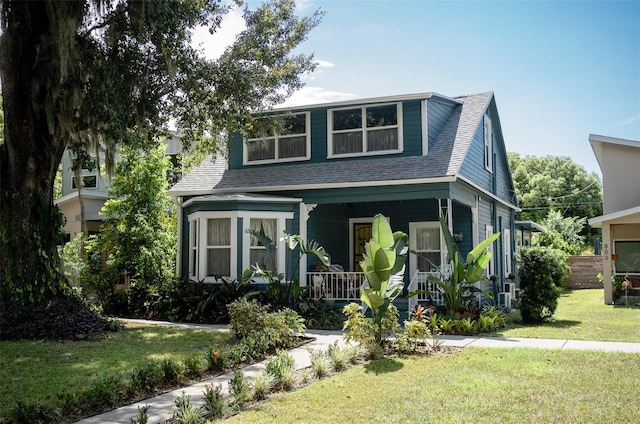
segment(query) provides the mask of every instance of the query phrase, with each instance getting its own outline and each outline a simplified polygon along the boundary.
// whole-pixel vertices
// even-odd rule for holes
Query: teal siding
[[[460,233],[463,235],[463,240],[458,244],[458,249],[464,259],[468,253],[473,247],[473,236],[472,232],[473,230],[471,210],[470,207],[457,203],[453,203],[452,219],[453,223],[453,234]]]
[[[229,154],[228,163],[229,169],[237,169],[242,168],[243,164],[243,137],[239,134],[235,133],[231,133],[228,139],[228,146]]]
[[[494,173],[487,170],[484,165],[484,134],[483,125],[479,124],[468,150],[459,173],[484,189],[492,193],[494,192],[493,181]],[[493,149],[495,157],[495,136]]]
[[[309,240],[314,240],[324,247],[327,253],[330,255],[332,263],[348,265],[349,261],[348,230],[349,232],[348,219],[348,211],[345,205],[330,204],[326,205],[318,205],[310,214],[307,223],[307,236]],[[318,261],[314,258],[308,258],[307,267]]]
[[[311,158],[310,162],[323,162],[327,160],[327,143],[328,129],[327,127],[328,123],[327,108],[321,109],[313,109],[310,114],[311,126]]]
[[[429,142],[428,143],[429,148],[433,145],[447,122],[452,111],[454,110],[455,106],[451,104],[445,104],[433,99],[429,99],[427,102],[427,125],[429,134],[428,135]]]
[[[433,184],[421,184],[389,186],[322,189],[305,191],[287,192],[286,195],[304,198],[305,203],[327,204],[328,203],[346,203],[370,201],[397,201],[418,199],[441,198],[446,198],[450,196],[449,183],[435,183]]]
[[[414,101],[407,101],[403,103],[403,151],[404,149],[403,156],[418,156],[422,155],[422,130],[421,107],[421,101],[416,100]]]

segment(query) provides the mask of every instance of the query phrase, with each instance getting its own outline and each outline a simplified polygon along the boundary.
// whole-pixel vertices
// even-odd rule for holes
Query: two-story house
[[[84,162],[81,172],[82,183],[79,189],[74,173],[71,152],[67,150],[63,155],[62,162],[62,195],[54,201],[66,219],[64,230],[67,240],[73,239],[78,233],[83,232],[82,225],[82,215],[81,208],[84,207],[84,214],[87,233],[92,234],[99,232],[104,217],[100,212],[106,200],[110,198],[108,194],[109,178],[98,170],[98,162],[104,163],[104,158],[100,158],[99,162],[95,156]],[[182,141],[176,136],[167,138],[163,142],[166,146],[165,154],[169,156],[174,167],[179,163],[182,152]]]
[[[609,304],[613,301],[612,275],[629,276],[635,282],[634,287],[640,289],[640,165],[640,141],[636,141],[591,134],[589,140],[603,175],[603,215],[589,219],[589,224],[593,227],[602,229],[603,278],[605,303]]]
[[[515,229],[514,222],[517,205],[494,94],[488,93],[453,97],[430,93],[355,100],[268,111],[281,119],[280,130],[259,134],[229,134],[228,160],[210,157],[168,191],[180,203],[178,274],[198,281],[215,282],[218,275],[236,279],[255,262],[266,263],[266,250],[247,230],[258,230],[276,242],[282,235],[282,229],[316,241],[326,249],[336,267],[322,269],[310,259],[299,268],[300,285],[311,285],[315,297],[339,300],[359,299],[359,287],[364,281],[358,265],[370,236],[373,216],[381,212],[389,219],[392,228],[409,234],[410,248],[419,254],[410,254],[405,281],[413,287],[425,287],[427,273],[447,270],[447,255],[438,219],[443,217],[454,234],[464,255],[476,244],[492,233],[501,232],[500,240],[492,245],[493,258],[486,275],[498,274],[501,282],[514,270]],[[289,256],[281,239],[277,244],[275,266],[279,272],[292,268],[297,256]],[[510,296],[500,298],[510,306]]]

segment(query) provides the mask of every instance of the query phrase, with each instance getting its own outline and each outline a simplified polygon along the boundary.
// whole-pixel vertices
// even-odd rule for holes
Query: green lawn
[[[124,374],[131,371],[137,365],[151,359],[159,359],[166,357],[182,359],[195,350],[204,349],[210,346],[225,344],[230,337],[228,333],[188,330],[165,327],[147,327],[127,324],[126,330],[118,333],[110,333],[103,340],[70,342],[32,341],[0,342],[0,417],[6,416],[8,409],[14,405],[16,400],[25,399],[43,400],[48,399],[55,400],[57,395],[67,391],[80,390],[88,385],[99,376],[114,374]]]
[[[628,342],[640,342],[640,307],[636,306],[615,305],[604,305],[604,294],[602,289],[592,290],[577,290],[565,293],[559,300],[558,307],[552,319],[543,325],[525,326],[519,323],[520,319],[519,312],[512,315],[508,318],[507,328],[491,335],[505,337],[519,337],[607,341]]]
[[[640,388],[640,355],[634,354],[516,349],[466,348],[459,353],[426,355],[399,359],[385,359],[358,366],[294,392],[282,394],[228,420],[232,423],[483,423],[640,423],[640,410],[638,403]]]

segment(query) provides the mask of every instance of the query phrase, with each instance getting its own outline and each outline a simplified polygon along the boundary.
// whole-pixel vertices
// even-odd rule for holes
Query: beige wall
[[[604,198],[603,205],[604,208],[603,215],[614,213],[640,205],[640,149],[628,146],[612,144],[603,145],[601,156],[601,165],[603,177],[603,194]]]
[[[57,205],[66,218],[67,220],[64,230],[65,233],[69,234],[72,240],[78,233],[82,232],[81,214],[80,207],[78,200],[76,198],[67,202]],[[85,217],[88,232],[98,232],[102,221],[102,217],[99,213],[104,203],[104,199],[84,199]]]

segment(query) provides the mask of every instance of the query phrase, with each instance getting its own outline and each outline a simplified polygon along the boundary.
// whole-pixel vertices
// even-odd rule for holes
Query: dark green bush
[[[305,330],[304,321],[294,310],[286,308],[276,311],[270,312],[268,305],[261,305],[255,300],[249,300],[242,298],[228,305],[230,320],[229,327],[235,337],[245,343],[249,349],[248,355],[254,358],[274,349],[291,347],[295,341],[295,333]]]
[[[565,254],[558,250],[546,247],[531,247],[520,250],[521,262],[519,273],[520,277],[520,311],[524,323],[539,323],[551,317],[556,309],[558,299],[562,293],[565,279],[569,275],[570,270],[566,262]]]

